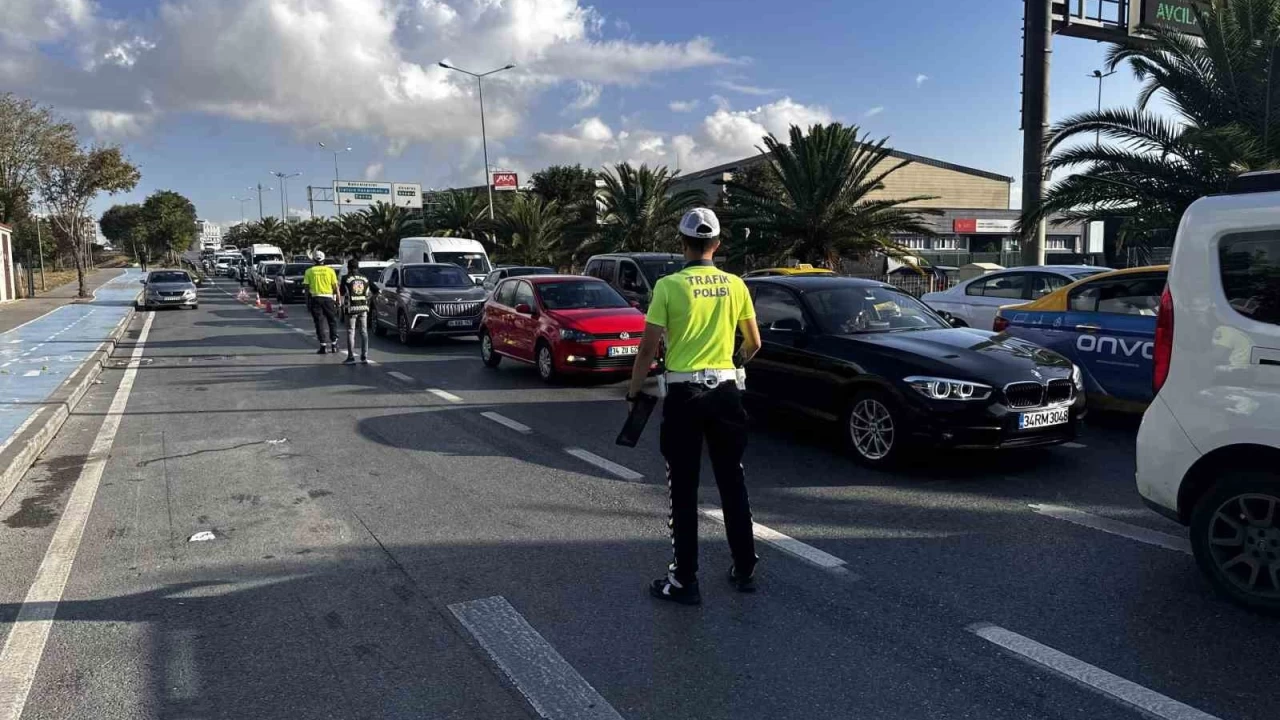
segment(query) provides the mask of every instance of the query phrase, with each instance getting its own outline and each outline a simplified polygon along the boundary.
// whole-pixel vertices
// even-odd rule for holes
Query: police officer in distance
[[[679,272],[660,279],[655,286],[628,391],[629,402],[641,391],[662,337],[666,335],[665,395],[660,443],[667,467],[671,507],[670,526],[675,556],[666,576],[652,582],[650,592],[656,598],[693,606],[702,602],[698,585],[697,504],[702,445],[705,437],[723,508],[725,529],[733,560],[728,581],[740,592],[753,592],[756,561],[751,515],[741,460],[747,441],[747,417],[740,398],[746,373],[740,369],[759,350],[761,342],[750,294],[741,278],[715,268],[712,258],[719,247],[720,221],[710,209],[697,208],[687,213],[679,225],[687,265]],[[741,331],[744,344],[734,357],[735,330]]]

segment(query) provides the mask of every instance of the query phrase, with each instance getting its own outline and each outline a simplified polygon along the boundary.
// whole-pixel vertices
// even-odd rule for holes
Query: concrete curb
[[[111,333],[54,392],[49,398],[33,411],[40,414],[19,430],[0,454],[0,506],[4,505],[28,469],[33,465],[53,439],[97,378],[118,345],[125,337],[130,323],[136,314],[136,308],[131,307]]]

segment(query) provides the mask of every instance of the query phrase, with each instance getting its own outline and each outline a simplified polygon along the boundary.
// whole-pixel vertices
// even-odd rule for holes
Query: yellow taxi
[[[747,278],[787,276],[837,275],[834,271],[823,268],[816,268],[810,264],[799,264],[792,267],[780,267],[760,269],[745,273],[742,277]]]

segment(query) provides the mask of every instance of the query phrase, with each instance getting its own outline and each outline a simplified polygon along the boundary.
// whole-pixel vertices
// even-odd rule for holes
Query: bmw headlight
[[[562,328],[560,331],[560,338],[565,341],[574,342],[587,342],[592,340],[592,335],[583,331],[569,328]]]
[[[935,400],[982,400],[991,396],[992,388],[983,384],[944,378],[921,376],[910,376],[903,380],[918,392],[928,398]]]
[[[1084,391],[1083,375],[1079,366],[1073,364],[1072,369],[1071,378],[1074,386],[1078,393]]]

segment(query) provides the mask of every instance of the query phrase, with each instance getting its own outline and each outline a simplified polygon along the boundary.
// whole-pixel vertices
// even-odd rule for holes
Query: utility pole
[[[1097,105],[1097,112],[1100,113],[1102,100],[1102,85],[1105,78],[1115,74],[1115,70],[1104,73],[1100,70],[1095,70],[1088,76],[1095,78],[1098,82]],[[1100,148],[1100,129],[1095,132],[1095,148]]]
[[[323,142],[319,142],[318,147],[329,150],[333,153],[334,161],[335,180],[334,193],[334,202],[337,209],[337,215],[341,216],[341,205],[337,200],[337,187],[340,181],[339,177],[338,154],[345,152],[351,152],[352,148],[350,147],[334,150],[330,148]],[[313,205],[311,211],[314,218]],[[310,188],[308,194],[310,199]]]
[[[1039,210],[1043,200],[1045,145],[1048,130],[1049,76],[1052,37],[1051,12],[1053,0],[1024,0],[1024,35],[1022,113],[1023,147],[1022,180],[1022,212],[1024,217]],[[1045,249],[1046,221],[1042,219],[1029,235],[1024,236],[1021,253],[1023,265],[1044,265]]]
[[[488,212],[490,221],[494,219],[492,180],[490,174],[487,153],[487,142],[483,98],[482,79],[493,74],[514,68],[515,64],[509,64],[503,67],[487,72],[478,74],[440,62],[439,66],[443,68],[457,71],[474,77],[477,83],[480,107],[480,115],[482,130],[482,143],[485,167],[485,177],[488,194]]]
[[[271,174],[278,178],[281,183],[281,200],[282,210],[281,223],[287,223],[287,180],[292,177],[300,176],[301,172],[287,173],[276,171],[271,171]]]
[[[257,190],[259,209],[259,218],[261,222],[264,218],[262,194],[264,190],[269,191],[274,189],[270,187],[263,187],[260,182],[253,186],[249,186],[249,190]]]
[[[43,246],[41,228],[41,218],[37,214],[36,219],[37,236],[38,254],[40,258],[41,292],[47,291],[45,279],[45,269],[43,253]]]

